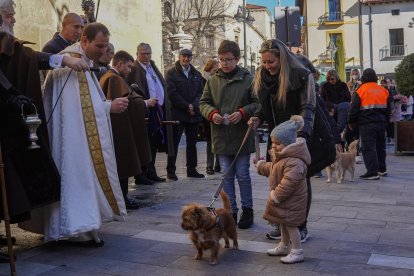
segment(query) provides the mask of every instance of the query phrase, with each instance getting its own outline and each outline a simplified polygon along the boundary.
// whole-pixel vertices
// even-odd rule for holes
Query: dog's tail
[[[231,205],[230,200],[228,196],[224,191],[223,188],[220,193],[220,195],[222,199],[224,209],[226,209],[231,211]]]
[[[359,140],[355,140],[350,144],[349,148],[349,152],[355,155],[357,154],[357,147]]]

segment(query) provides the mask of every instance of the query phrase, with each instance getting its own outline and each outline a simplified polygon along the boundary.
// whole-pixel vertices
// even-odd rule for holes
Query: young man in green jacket
[[[208,80],[204,88],[203,94],[200,100],[200,111],[205,118],[210,121],[211,127],[212,152],[218,155],[225,174],[229,169],[230,165],[234,159],[248,128],[247,123],[258,107],[258,100],[252,89],[253,76],[244,68],[239,67],[238,64],[240,57],[240,49],[237,43],[225,39],[220,45],[218,51],[218,55],[220,63],[220,68],[212,78]],[[238,210],[235,191],[235,178],[237,178],[240,190],[241,203],[243,211],[237,227],[244,229],[250,228],[253,223],[253,205],[251,180],[249,171],[250,161],[250,154],[255,151],[253,131],[251,132],[236,161],[234,166],[229,172],[223,188],[230,198],[234,218],[237,223],[237,214]]]

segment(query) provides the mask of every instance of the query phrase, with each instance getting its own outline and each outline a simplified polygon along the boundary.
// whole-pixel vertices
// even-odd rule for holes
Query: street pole
[[[373,53],[372,36],[372,7],[370,2],[369,5],[369,36],[370,54],[370,68],[373,68]]]
[[[247,11],[246,6],[246,0],[243,0],[243,16],[245,19],[243,20],[244,36],[244,67],[247,68],[247,39],[246,18],[247,13],[245,12]]]
[[[289,22],[288,18],[289,14],[288,16],[289,7],[287,5],[284,10],[285,12],[285,17],[286,25],[285,23],[286,29],[286,39],[287,39],[286,43],[289,49],[290,51],[291,49],[291,44],[292,44],[290,40],[290,36],[288,24]]]

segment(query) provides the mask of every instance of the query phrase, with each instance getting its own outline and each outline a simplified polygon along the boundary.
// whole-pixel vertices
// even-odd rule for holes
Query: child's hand
[[[265,160],[261,159],[256,162],[253,163],[255,163],[255,167],[259,167],[260,165],[261,164],[267,162]]]
[[[281,203],[277,200],[275,190],[271,190],[269,194],[269,198],[276,204]]]

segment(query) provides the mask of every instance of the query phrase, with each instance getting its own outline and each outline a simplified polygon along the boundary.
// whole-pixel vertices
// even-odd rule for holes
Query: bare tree
[[[163,29],[164,38],[176,33],[178,29],[178,23],[182,21],[185,25],[183,29],[185,33],[190,34],[193,38],[193,46],[192,50],[194,55],[193,60],[194,65],[201,66],[205,59],[210,57],[216,55],[216,46],[214,42],[218,37],[222,36],[225,29],[225,18],[226,12],[232,4],[233,0],[164,0],[164,6]],[[166,67],[171,64],[171,60],[164,53],[164,60]],[[165,41],[167,44],[164,50],[170,49],[168,42]]]

